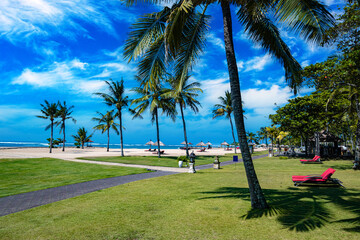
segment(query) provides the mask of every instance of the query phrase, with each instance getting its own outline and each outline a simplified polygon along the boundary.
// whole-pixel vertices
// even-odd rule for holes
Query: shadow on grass
[[[248,219],[259,218],[265,216],[277,216],[277,220],[287,229],[302,232],[310,231],[322,227],[327,224],[338,222],[349,223],[349,228],[344,228],[345,231],[354,232],[360,232],[360,227],[354,225],[360,225],[360,192],[355,190],[351,191],[349,189],[331,188],[308,188],[302,189],[294,188],[290,188],[286,191],[267,189],[263,190],[270,206],[269,208],[264,210],[254,209],[249,210],[247,214],[240,217],[246,220]],[[233,198],[239,198],[250,202],[250,194],[247,188],[230,188],[224,187],[212,192],[201,192],[205,194],[213,195],[200,199]],[[333,221],[333,216],[330,210],[325,205],[331,202],[343,209],[356,215],[356,217],[352,218]]]

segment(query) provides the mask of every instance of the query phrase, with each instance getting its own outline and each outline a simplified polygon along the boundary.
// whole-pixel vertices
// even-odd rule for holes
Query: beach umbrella
[[[225,145],[225,146],[229,145],[225,140],[222,144],[221,142],[221,145]]]
[[[151,145],[149,146],[154,145],[155,145],[155,143],[150,140],[150,141],[145,144],[146,145]]]
[[[196,144],[196,146],[206,146],[206,145],[202,140],[200,143]]]
[[[208,145],[212,145],[209,141],[205,144]]]
[[[165,144],[161,141],[159,142],[160,144],[160,146],[165,146]],[[158,142],[156,142],[155,141],[154,145],[158,145]]]
[[[181,144],[185,145],[186,143],[184,140]],[[189,143],[188,142],[188,144],[189,144]]]

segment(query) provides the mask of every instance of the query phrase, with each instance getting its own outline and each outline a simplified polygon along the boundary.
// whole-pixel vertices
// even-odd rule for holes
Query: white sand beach
[[[121,154],[120,149],[112,149],[108,152],[106,152],[106,148],[91,147],[91,148],[80,149],[76,148],[66,148],[64,153],[61,148],[57,148],[53,149],[53,153],[49,153],[49,148],[0,148],[0,158],[36,158],[49,157],[69,160],[74,159],[81,157],[113,156],[120,156]],[[147,151],[144,149],[140,149],[133,148],[129,149],[124,149],[125,156],[156,156],[156,153]],[[198,150],[194,150],[194,153],[199,156],[202,155],[224,155],[230,153],[234,153],[234,150],[230,151],[225,151],[224,148],[211,148],[213,149],[208,149],[204,152],[198,152]],[[185,150],[177,149],[163,149],[166,153],[162,156],[178,156],[185,155]],[[237,153],[241,153],[239,149],[237,149]],[[264,149],[256,149],[256,151],[260,151]]]

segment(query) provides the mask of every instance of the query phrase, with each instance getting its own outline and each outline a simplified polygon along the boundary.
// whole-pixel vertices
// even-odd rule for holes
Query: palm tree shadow
[[[360,220],[360,198],[355,198],[360,196],[360,191],[350,191],[343,189],[306,188],[304,189],[294,188],[289,188],[288,191],[284,191],[271,189],[263,189],[264,193],[269,203],[270,207],[266,209],[251,209],[244,215],[240,217],[246,220],[268,216],[276,216],[278,221],[285,228],[296,231],[301,232],[311,231],[334,222],[345,222],[351,224],[359,224]],[[203,192],[201,193],[211,195],[200,199],[232,198],[239,198],[250,202],[250,194],[247,188],[233,188],[224,187],[212,192]],[[345,219],[338,221],[333,221],[334,216],[330,210],[326,206],[326,202],[332,202],[343,209],[354,213],[357,217],[349,219]],[[354,232],[359,232],[360,227],[354,227],[344,228],[344,230]]]

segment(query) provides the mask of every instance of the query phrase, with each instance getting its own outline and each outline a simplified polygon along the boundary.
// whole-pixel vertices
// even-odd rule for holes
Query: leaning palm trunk
[[[236,141],[234,133],[233,124],[232,123],[231,114],[229,118],[230,119],[230,123],[232,132],[233,140],[235,145],[234,150],[235,148],[235,155],[237,153],[236,150],[237,146],[236,145]]]
[[[184,135],[186,151],[186,156],[189,157],[188,144],[187,138],[186,127],[184,116],[182,105],[180,102],[181,117],[182,115],[183,127]]]
[[[158,116],[158,110],[156,107],[155,114],[156,121],[157,137],[158,153],[158,158],[162,157],[161,156],[160,149],[160,142],[159,131]]]
[[[110,135],[109,137],[110,126],[108,126],[107,135],[107,152],[109,152],[109,141]]]
[[[50,153],[52,153],[53,139],[53,120],[51,120],[51,130],[50,145]]]
[[[118,109],[119,117],[120,126],[119,124],[120,130],[120,138],[121,152],[121,156],[124,156],[123,147],[123,139],[122,126],[122,122],[121,109]]]
[[[235,55],[233,42],[232,29],[231,14],[229,5],[229,1],[221,1],[221,5],[222,9],[224,25],[224,38],[226,55],[229,73],[230,84],[231,88],[232,105],[235,119],[235,123],[237,131],[240,144],[241,152],[244,164],[249,187],[252,208],[263,209],[268,208],[268,206],[256,175],[251,156],[247,142],[246,133],[244,124],[242,104],[239,80],[238,72]]]
[[[62,151],[65,151],[65,122],[63,122],[63,147]]]

